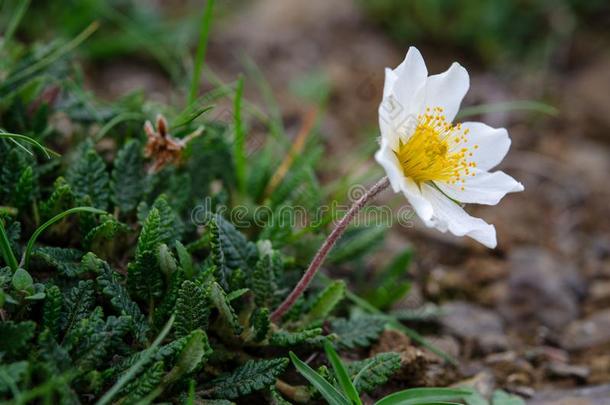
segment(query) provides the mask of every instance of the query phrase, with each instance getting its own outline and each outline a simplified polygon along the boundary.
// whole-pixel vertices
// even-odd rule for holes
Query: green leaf
[[[239,322],[239,320],[234,310],[227,299],[226,294],[220,285],[216,282],[212,282],[210,289],[210,298],[213,303],[219,311],[224,320],[231,326],[235,334],[236,335],[240,335],[243,329]]]
[[[447,401],[463,400],[467,398],[472,394],[472,390],[447,388],[413,388],[391,394],[378,401],[375,405],[413,405],[437,403]]]
[[[13,199],[17,208],[24,208],[34,200],[36,194],[37,188],[37,180],[34,172],[31,166],[27,166],[21,173],[17,183],[15,186],[15,193]]]
[[[66,330],[67,334],[79,321],[87,316],[95,303],[94,288],[94,284],[93,280],[81,280],[77,285],[70,289],[64,298],[64,306],[62,320],[62,330]]]
[[[502,390],[495,390],[492,396],[492,400],[491,401],[492,405],[525,405],[525,401],[519,396],[510,394]]]
[[[145,182],[143,181],[145,174],[140,142],[136,140],[129,140],[119,151],[114,161],[114,166],[112,173],[110,186],[112,194],[111,198],[114,204],[124,213],[130,213],[136,208],[144,192]]]
[[[345,366],[337,353],[329,341],[324,341],[324,348],[326,355],[329,360],[342,391],[349,398],[353,404],[360,405],[362,404],[362,402]]]
[[[161,296],[163,293],[163,282],[158,261],[158,247],[162,243],[161,220],[158,208],[152,208],[149,213],[144,224],[137,243],[135,257],[135,261],[129,264],[128,269],[128,286],[130,290],[135,296],[148,301]]]
[[[192,373],[200,364],[208,358],[213,351],[209,344],[207,336],[201,329],[198,329],[193,331],[188,335],[186,344],[182,350],[178,359],[174,367],[164,379],[164,383],[167,384],[175,382],[184,375]]]
[[[215,224],[218,230],[217,240],[212,240],[219,244],[224,256],[225,263],[231,269],[240,269],[247,271],[251,269],[257,258],[257,252],[256,245],[246,239],[244,235],[237,230],[234,225],[229,222],[219,215],[216,215],[210,225]]]
[[[58,270],[60,274],[69,277],[77,277],[85,271],[80,265],[83,256],[83,252],[77,249],[53,247],[38,247],[33,252],[32,257],[38,259],[48,265]]]
[[[18,385],[25,376],[28,369],[28,361],[20,361],[14,363],[8,364],[4,364],[0,365],[0,394],[8,392],[13,388],[17,387]],[[12,394],[14,395],[17,393],[13,391]]]
[[[238,368],[234,372],[222,376],[210,382],[204,392],[212,397],[217,398],[233,399],[268,387],[274,384],[278,376],[283,373],[289,362],[287,358],[277,358],[268,360],[250,360]]]
[[[112,247],[115,240],[121,233],[125,233],[129,231],[129,226],[118,221],[111,215],[104,215],[100,217],[101,224],[94,227],[86,234],[83,243],[86,248],[98,254],[103,251],[105,247],[109,245],[111,247],[109,253],[112,253]]]
[[[411,286],[410,282],[404,280],[407,269],[412,259],[413,255],[412,250],[406,250],[401,254],[397,255],[389,264],[376,275],[374,283],[376,287],[370,290],[372,291],[366,295],[366,299],[374,306],[381,309],[388,309],[396,302],[403,298],[409,291]]]
[[[67,179],[77,197],[82,200],[87,196],[91,199],[93,206],[103,210],[107,210],[110,193],[109,192],[109,176],[106,170],[106,165],[99,155],[93,149],[89,149],[84,152],[84,155],[71,165],[67,173]]]
[[[383,225],[378,226],[364,227],[349,229],[339,241],[329,256],[327,261],[333,264],[337,264],[354,260],[361,257],[366,254],[371,252],[381,244],[387,231],[388,227]]]
[[[372,315],[359,315],[348,320],[343,318],[331,320],[330,330],[338,336],[337,345],[341,348],[353,349],[357,347],[368,347],[376,340],[385,328],[387,321],[383,318]]]
[[[347,366],[350,375],[358,392],[371,392],[378,387],[386,383],[401,367],[400,354],[388,352],[389,353],[381,353],[371,358],[350,363]]]
[[[29,263],[30,257],[36,241],[39,236],[48,228],[54,224],[58,222],[67,216],[76,213],[84,213],[101,214],[105,214],[105,212],[94,208],[88,207],[75,207],[61,213],[52,218],[42,225],[36,229],[37,230],[33,233],[28,242],[24,253],[22,259],[25,268],[29,268]]]
[[[46,295],[43,307],[43,327],[44,327],[50,330],[54,337],[57,337],[60,329],[61,312],[63,304],[63,297],[59,288],[54,285],[46,287],[45,291]]]
[[[274,307],[277,301],[277,289],[278,291],[277,281],[278,275],[282,274],[283,266],[282,259],[280,253],[276,251],[272,251],[271,253],[262,255],[256,264],[251,276],[250,284],[255,296],[255,301],[258,306],[270,307]]]
[[[138,342],[145,342],[147,335],[150,328],[146,319],[139,307],[129,296],[128,292],[123,283],[122,276],[111,268],[106,262],[98,258],[92,253],[88,253],[83,259],[83,267],[98,274],[96,280],[101,289],[102,293],[109,298],[112,305],[120,314],[131,318],[131,325]]]
[[[160,218],[159,229],[159,234],[160,242],[166,244],[171,247],[175,246],[176,241],[180,241],[184,226],[181,220],[169,204],[165,195],[160,195],[155,201],[151,209],[158,209]]]
[[[261,342],[265,340],[271,329],[271,322],[269,316],[270,312],[268,308],[256,308],[252,313],[250,317],[249,323],[253,334],[253,340],[256,342]]]
[[[331,283],[318,295],[307,313],[303,317],[301,322],[305,325],[309,325],[317,321],[325,319],[339,302],[344,298],[346,289],[345,281],[339,280]]]
[[[290,352],[289,354],[292,361],[298,372],[310,382],[320,393],[330,405],[351,405],[350,400],[340,392],[332,385],[324,379],[324,378],[305,363],[300,360],[294,353]]]
[[[158,361],[145,370],[142,374],[125,386],[121,392],[127,394],[118,402],[129,404],[134,404],[136,403],[157,388],[166,373],[164,369],[164,361]]]
[[[322,335],[323,331],[322,328],[315,328],[311,329],[306,329],[301,331],[293,332],[280,330],[275,332],[270,338],[269,343],[271,346],[286,347],[296,346],[301,344],[316,345],[320,344],[324,338]]]
[[[14,288],[18,291],[25,291],[29,289],[33,286],[33,280],[31,276],[27,271],[22,268],[18,268],[13,275],[12,280],[12,284]]]
[[[17,323],[13,321],[4,321],[0,323],[0,336],[2,337],[0,340],[0,352],[4,352],[9,355],[13,355],[17,353],[27,345],[29,340],[34,336],[34,332],[36,327],[36,323],[32,321],[26,321]]]
[[[206,329],[208,324],[208,320],[210,313],[210,306],[204,289],[195,283],[187,280],[183,282],[178,294],[175,313],[176,313],[175,332],[178,337],[187,335],[192,331],[199,328]]]
[[[76,197],[71,187],[63,177],[57,177],[53,186],[53,191],[50,197],[40,205],[40,210],[41,218],[45,219],[49,219],[62,212],[74,207]]]

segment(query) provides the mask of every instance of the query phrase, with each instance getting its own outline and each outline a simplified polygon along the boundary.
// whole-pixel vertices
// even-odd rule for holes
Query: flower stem
[[[344,217],[339,222],[324,242],[313,258],[308,268],[300,280],[292,291],[280,305],[271,315],[271,320],[277,324],[282,317],[295,303],[309,285],[330,251],[335,244],[342,235],[351,221],[366,204],[370,200],[389,186],[389,179],[385,176],[372,187],[368,190],[357,200],[352,205]]]

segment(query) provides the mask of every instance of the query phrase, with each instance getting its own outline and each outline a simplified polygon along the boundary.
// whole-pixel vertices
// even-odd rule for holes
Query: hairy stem
[[[271,320],[277,323],[281,320],[282,316],[293,306],[296,301],[304,292],[311,282],[330,251],[335,244],[342,235],[351,221],[366,204],[389,185],[389,179],[384,177],[368,190],[357,200],[352,205],[344,217],[339,222],[318,250],[305,273],[292,291],[275,311],[271,315]]]

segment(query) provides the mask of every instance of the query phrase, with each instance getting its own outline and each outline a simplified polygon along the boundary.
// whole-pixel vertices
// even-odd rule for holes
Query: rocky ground
[[[529,113],[495,113],[481,117],[484,122],[508,128],[513,140],[513,148],[501,167],[525,184],[526,192],[509,196],[497,207],[472,207],[471,212],[496,225],[500,244],[494,251],[423,228],[418,224],[412,229],[395,227],[381,254],[398,251],[408,244],[414,245],[417,259],[411,274],[419,282],[404,306],[425,302],[437,303],[443,315],[436,321],[413,325],[429,334],[437,344],[461,359],[457,370],[441,364],[437,358],[415,347],[404,335],[388,331],[373,351],[391,350],[403,353],[404,369],[399,379],[414,384],[447,385],[466,380],[488,392],[497,386],[521,394],[533,404],[610,404],[610,234],[610,189],[607,177],[610,172],[610,56],[602,52],[605,43],[577,37],[563,60],[545,70],[505,76],[487,71],[449,51],[421,47],[431,72],[441,72],[456,58],[470,70],[472,88],[464,105],[510,100],[544,98],[560,110],[555,117]],[[331,83],[329,101],[320,127],[329,157],[347,153],[353,145],[371,142],[376,116],[383,80],[383,67],[397,65],[406,52],[391,42],[383,33],[366,21],[350,0],[282,0],[257,0],[215,25],[208,59],[213,68],[228,80],[244,69],[239,55],[248,54],[264,72],[280,102],[289,132],[296,132],[308,107],[288,90],[295,79],[316,71],[323,71]],[[325,181],[351,174],[355,166],[346,164],[321,175]],[[162,92],[166,82],[146,77],[142,84],[155,92]],[[372,159],[360,162],[356,171],[377,170]],[[124,90],[115,72],[106,73],[119,93]],[[249,98],[256,100],[259,93],[248,87]],[[125,80],[129,81],[131,66],[126,66]]]

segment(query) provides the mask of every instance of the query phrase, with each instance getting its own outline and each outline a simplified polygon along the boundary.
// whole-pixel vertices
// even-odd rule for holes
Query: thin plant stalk
[[[0,249],[2,253],[4,259],[6,263],[11,269],[14,273],[17,270],[18,266],[17,260],[11,248],[9,240],[5,230],[4,225],[0,218]]]
[[[332,248],[346,230],[348,225],[363,207],[373,198],[388,187],[389,181],[388,176],[384,177],[362,195],[359,199],[355,201],[342,219],[338,222],[336,226],[324,242],[312,260],[308,268],[300,280],[292,291],[280,305],[271,315],[271,320],[276,323],[280,321],[283,315],[289,310],[308,287]]]
[[[199,83],[205,58],[207,47],[209,32],[211,26],[214,4],[214,0],[207,0],[204,12],[202,16],[200,35],[196,54],[192,80],[189,92],[187,106],[192,105],[196,98],[199,87]]]

